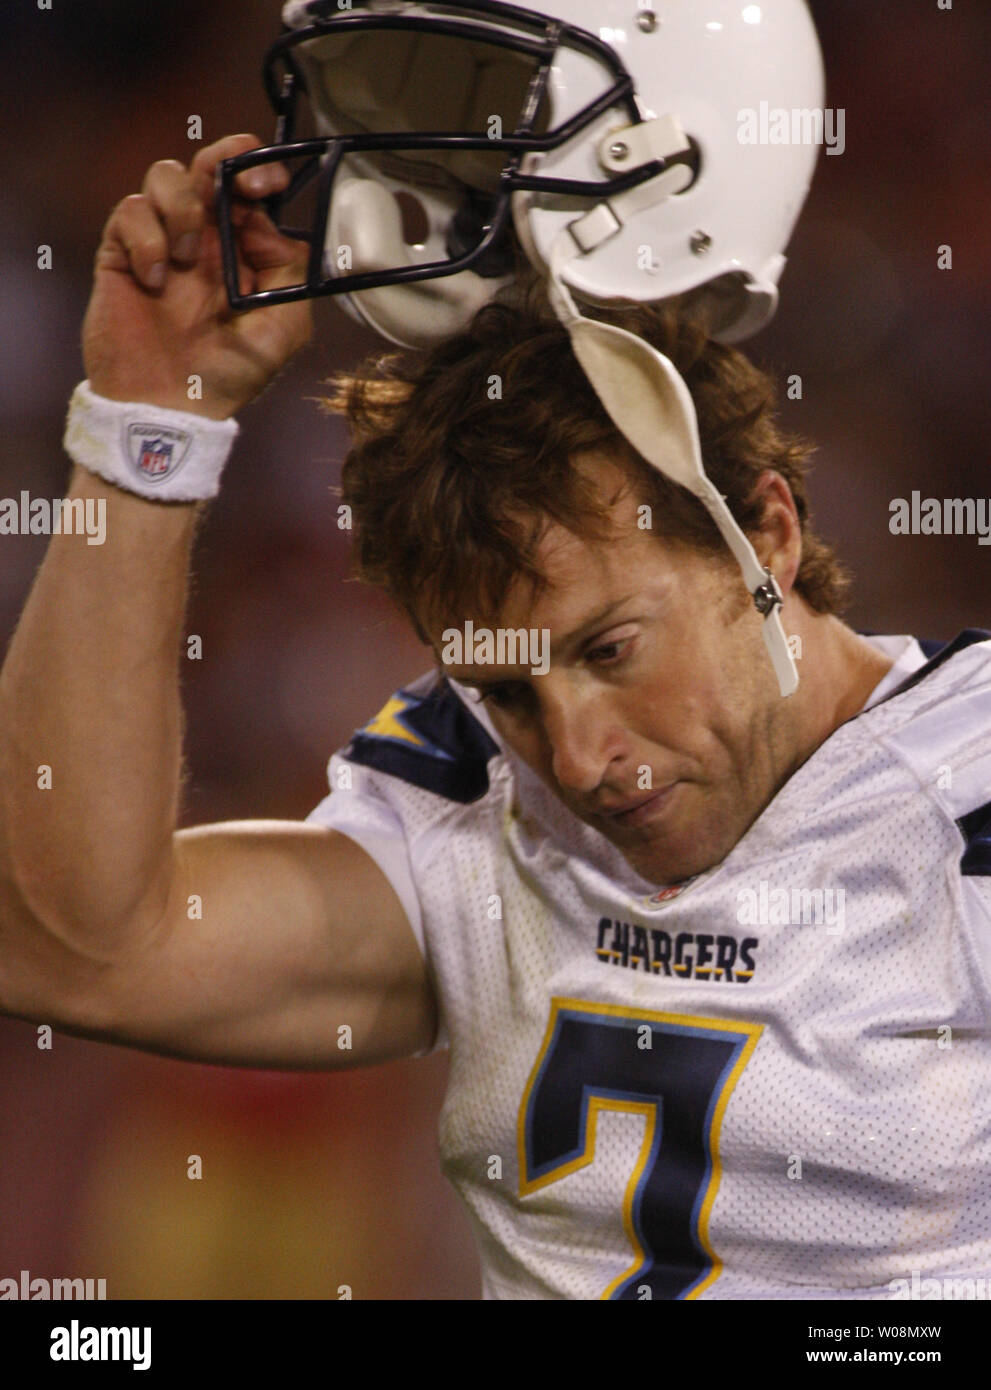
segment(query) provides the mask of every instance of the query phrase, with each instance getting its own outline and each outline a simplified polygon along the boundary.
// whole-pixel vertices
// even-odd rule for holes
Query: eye
[[[586,651],[586,659],[598,666],[611,666],[619,663],[629,654],[633,643],[633,635],[606,642],[602,642]]]
[[[529,688],[521,684],[506,683],[506,684],[478,690],[481,702],[491,704],[499,708],[508,708],[521,705],[529,694]]]

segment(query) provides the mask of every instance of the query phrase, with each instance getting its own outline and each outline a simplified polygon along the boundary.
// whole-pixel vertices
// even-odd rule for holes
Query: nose
[[[554,778],[563,789],[588,796],[599,787],[612,763],[622,759],[624,751],[623,733],[605,707],[598,701],[581,700],[567,690],[552,692],[545,690],[541,703],[543,729],[549,747]]]

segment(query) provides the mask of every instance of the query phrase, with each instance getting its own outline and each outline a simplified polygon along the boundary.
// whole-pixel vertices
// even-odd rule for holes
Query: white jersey
[[[400,692],[330,765],[331,794],[310,816],[353,837],[374,857],[395,887],[430,964],[452,1066],[439,1128],[443,1168],[468,1207],[480,1247],[486,1298],[898,1298],[927,1278],[991,1278],[991,639],[969,632],[899,686],[903,665],[861,714],[839,727],[785,785],[722,863],[679,889],[655,892],[603,836],[577,819],[497,738],[484,713],[435,676]]]

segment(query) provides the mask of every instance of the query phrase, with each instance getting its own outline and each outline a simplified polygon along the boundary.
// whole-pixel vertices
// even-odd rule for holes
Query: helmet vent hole
[[[425,243],[429,234],[429,220],[424,206],[416,196],[404,189],[393,193],[401,213],[403,239],[406,244],[412,246],[419,246]]]

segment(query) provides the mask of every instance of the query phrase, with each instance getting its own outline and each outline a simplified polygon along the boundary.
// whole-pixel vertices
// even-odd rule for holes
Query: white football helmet
[[[237,309],[330,293],[387,338],[404,346],[424,346],[457,333],[515,272],[518,241],[531,265],[545,274],[561,229],[569,228],[577,251],[561,274],[578,303],[657,302],[709,287],[713,335],[732,342],[758,330],[773,315],[786,246],[812,177],[818,147],[806,142],[768,143],[768,113],[821,112],[824,95],[823,63],[806,0],[558,0],[512,5],[491,0],[289,0],[283,11],[285,31],[267,55],[264,79],[280,120],[275,145],[225,162],[218,175],[218,212],[231,302]],[[254,294],[239,292],[230,215],[235,174],[270,159],[286,161],[294,176],[289,192],[269,203],[275,221],[311,247],[306,279],[294,287]],[[287,228],[290,205],[309,196],[313,204],[305,227]],[[301,135],[302,97],[308,97],[314,126]]]

